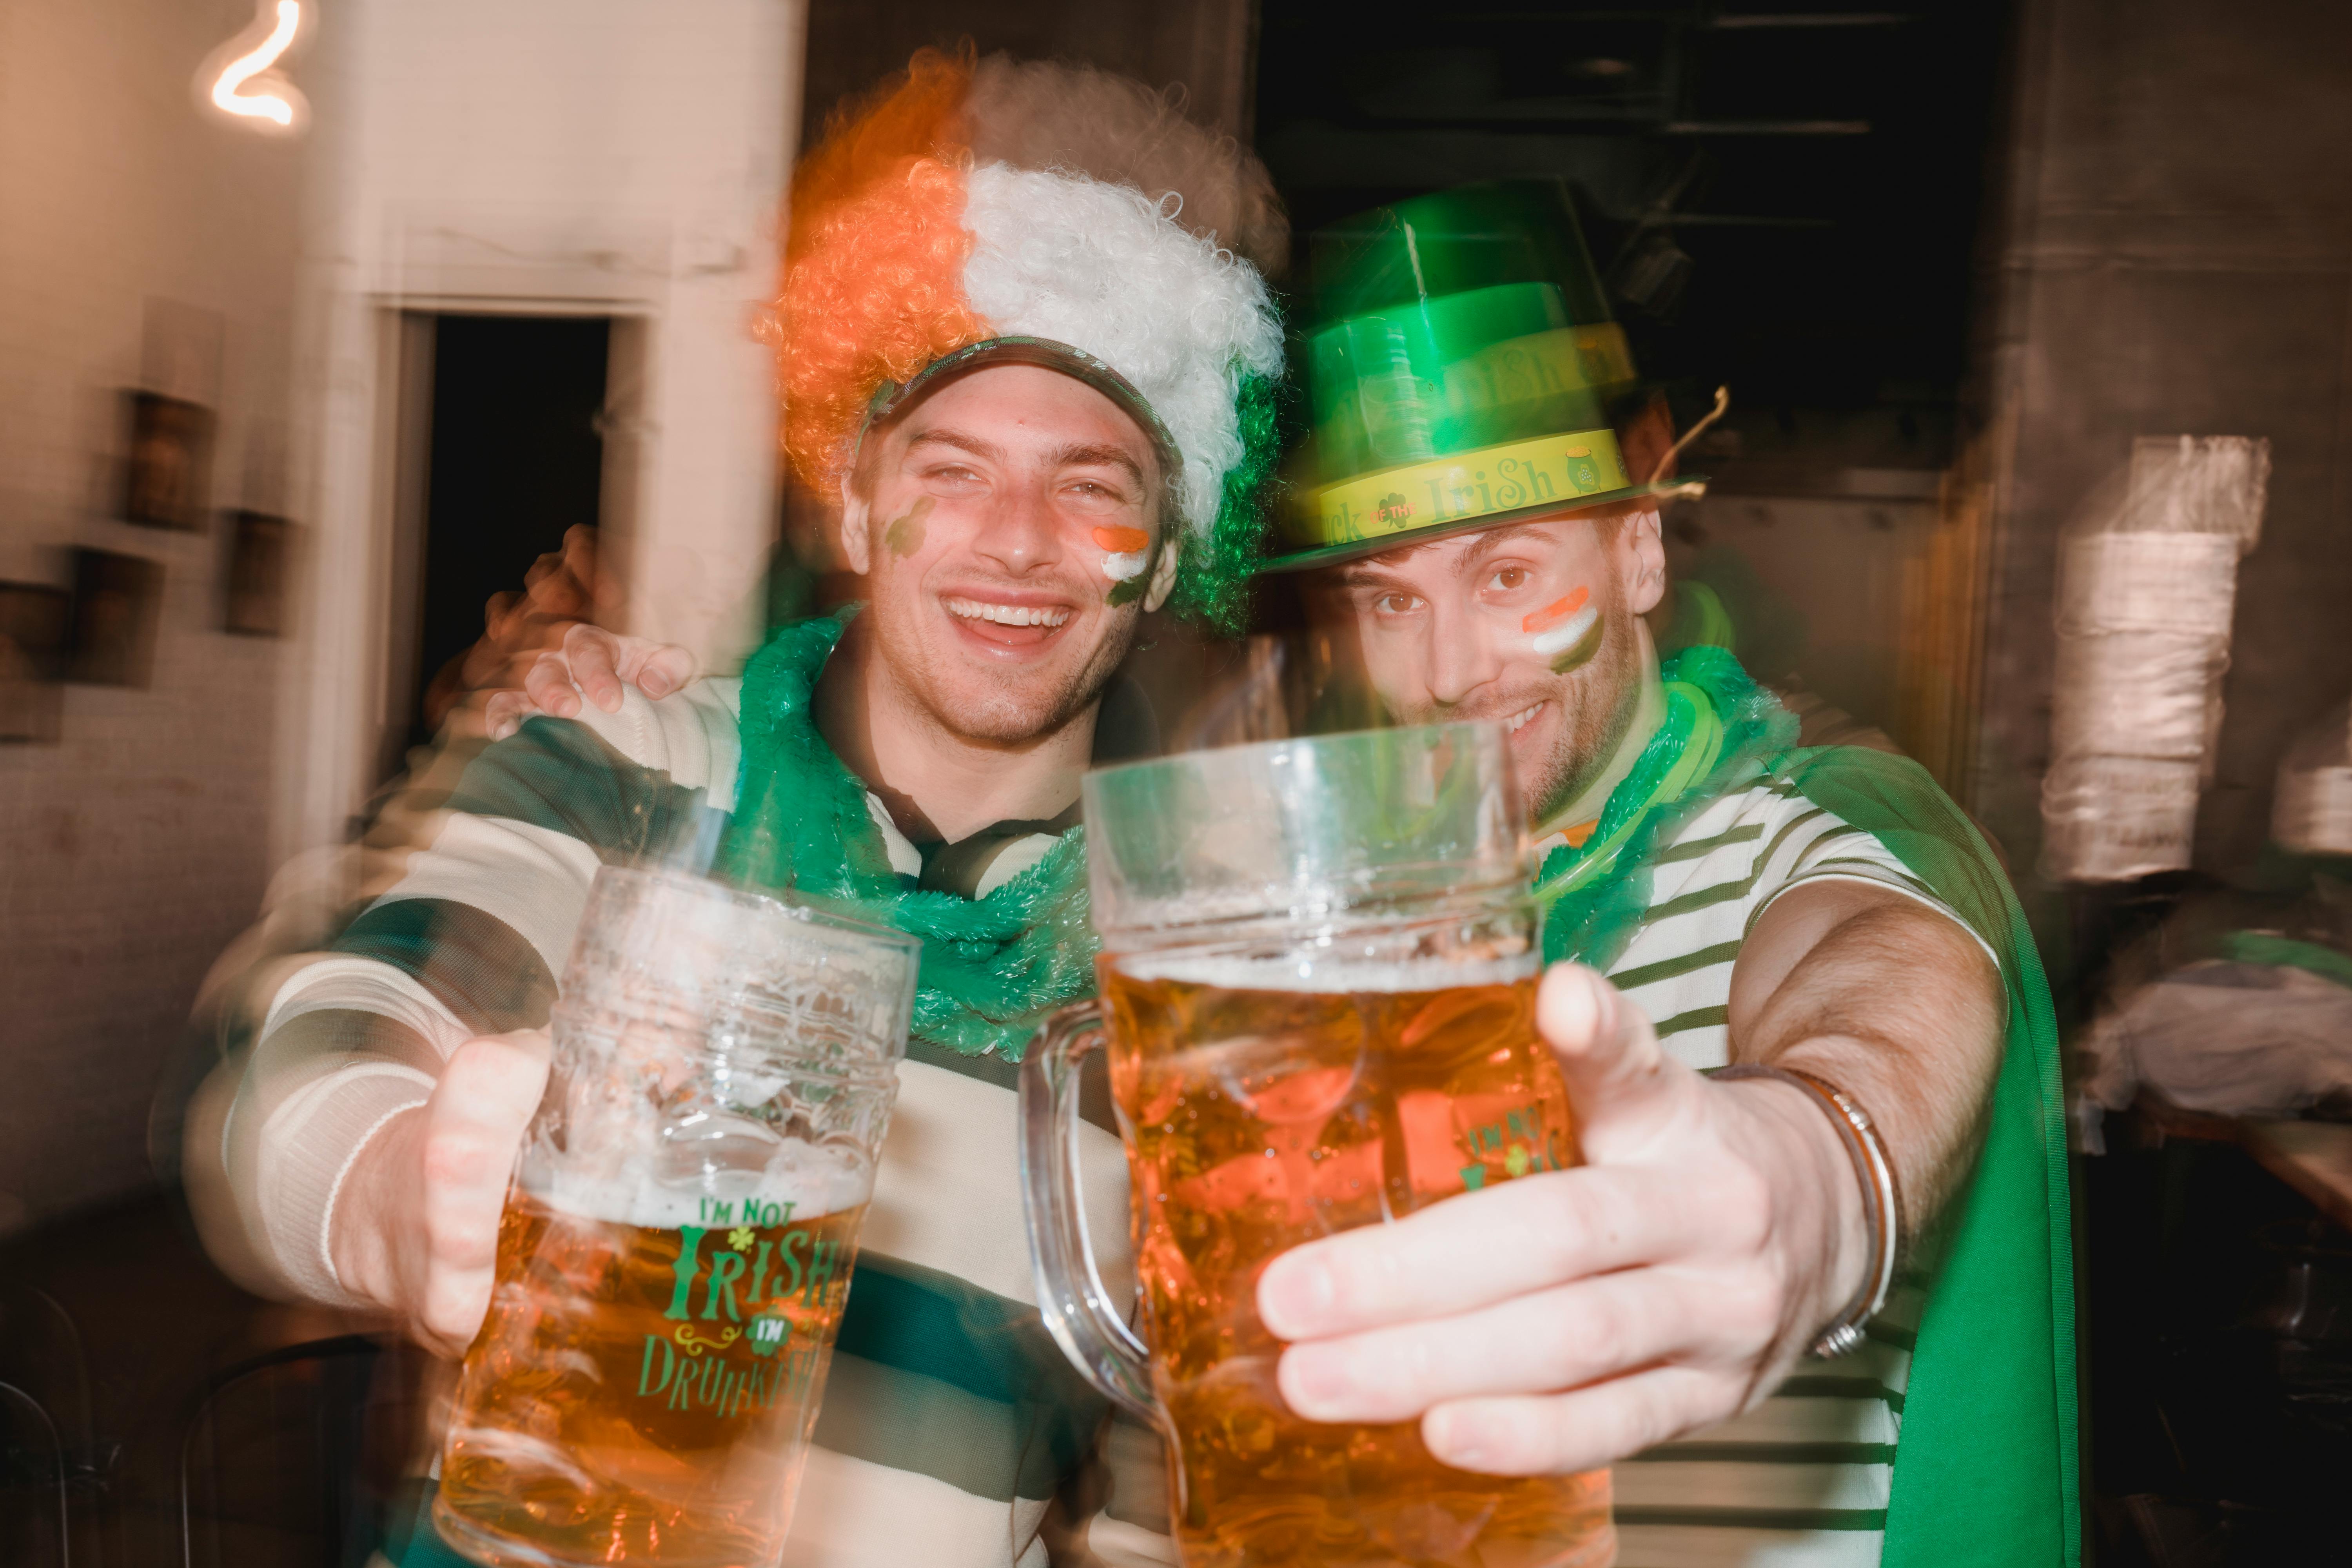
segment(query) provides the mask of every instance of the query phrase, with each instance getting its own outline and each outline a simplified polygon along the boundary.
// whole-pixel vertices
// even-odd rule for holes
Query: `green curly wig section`
[[[1228,637],[1242,635],[1249,608],[1249,584],[1263,548],[1267,495],[1280,456],[1274,378],[1244,373],[1237,391],[1236,410],[1244,456],[1224,476],[1221,505],[1206,542],[1187,538],[1169,605],[1172,612]]]

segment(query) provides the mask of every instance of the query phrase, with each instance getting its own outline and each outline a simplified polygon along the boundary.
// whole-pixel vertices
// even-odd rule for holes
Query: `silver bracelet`
[[[1851,1097],[1829,1082],[1803,1070],[1759,1064],[1737,1064],[1709,1070],[1706,1076],[1720,1080],[1765,1079],[1789,1083],[1807,1091],[1829,1115],[1837,1128],[1863,1188],[1871,1251],[1864,1283],[1853,1300],[1823,1330],[1809,1352],[1813,1358],[1825,1360],[1851,1353],[1864,1342],[1864,1325],[1885,1305],[1893,1280],[1901,1219],[1893,1167],[1882,1139],[1868,1115]]]

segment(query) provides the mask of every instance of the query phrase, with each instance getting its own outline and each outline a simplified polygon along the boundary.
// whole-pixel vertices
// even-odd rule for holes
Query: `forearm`
[[[304,1298],[339,1305],[352,1305],[367,1296],[344,1279],[327,1244],[334,1213],[354,1167],[393,1120],[429,1098],[447,1052],[464,1036],[456,1027],[420,1028],[384,1010],[389,977],[372,974],[350,960],[328,960],[296,982],[306,993],[289,1005],[317,1004],[276,1018],[245,1065],[218,1139],[200,1152],[219,1162],[221,1182],[234,1196],[248,1247],[285,1286]]]
[[[1885,1142],[1897,1184],[1904,1244],[1916,1242],[1963,1182],[1974,1158],[1990,1085],[1999,1064],[2006,1017],[2000,975],[1985,952],[1952,920],[1911,900],[1849,887],[1797,903],[1795,894],[1769,910],[1750,940],[1766,967],[1756,976],[1735,975],[1729,1021],[1733,1059],[1802,1068],[1837,1086],[1868,1111]],[[1829,1140],[1836,1133],[1816,1107],[1811,1114]]]

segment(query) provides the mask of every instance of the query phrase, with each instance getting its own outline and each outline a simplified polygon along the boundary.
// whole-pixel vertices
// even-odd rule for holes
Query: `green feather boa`
[[[891,864],[883,835],[867,810],[866,785],[838,759],[814,726],[813,708],[814,682],[848,622],[849,614],[799,621],[780,628],[747,667],[741,694],[742,779],[736,813],[719,856],[719,872],[744,886],[776,890],[918,937],[924,941],[910,1033],[967,1056],[991,1053],[1016,1063],[1047,1012],[1094,991],[1093,959],[1098,946],[1089,923],[1082,829],[1073,828],[1037,863],[977,900],[939,891],[908,889]]]
[[[1568,958],[1604,970],[1624,951],[1648,906],[1653,858],[1663,840],[1719,795],[1762,774],[1767,759],[1793,743],[1798,723],[1771,693],[1755,685],[1727,649],[1702,643],[1674,656],[1661,667],[1667,712],[1626,777],[1612,790],[1593,834],[1580,847],[1554,847],[1540,867],[1534,893],[1546,909],[1544,941],[1547,962]]]
[[[813,722],[814,684],[847,624],[847,615],[803,620],[781,628],[747,667],[741,696],[742,781],[737,811],[719,857],[719,872],[745,886],[782,891],[924,940],[911,1033],[966,1055],[993,1054],[1016,1063],[1046,1013],[1092,994],[1097,942],[1089,923],[1083,829],[1071,829],[1039,862],[979,900],[905,888],[866,805],[866,787],[835,754]],[[1592,837],[1580,849],[1558,848],[1545,861],[1535,891],[1547,907],[1545,954],[1603,967],[1624,949],[1646,908],[1651,858],[1661,839],[1710,800],[1760,773],[1764,759],[1792,741],[1796,721],[1720,647],[1694,646],[1662,668],[1668,714],[1608,804]]]

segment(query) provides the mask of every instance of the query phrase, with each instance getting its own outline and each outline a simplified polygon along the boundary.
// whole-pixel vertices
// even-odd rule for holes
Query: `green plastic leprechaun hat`
[[[1310,236],[1307,307],[1296,364],[1308,397],[1309,433],[1291,463],[1288,504],[1276,521],[1280,551],[1261,570],[1284,571],[1320,565],[1429,537],[1640,496],[1664,488],[1655,474],[1631,471],[1672,440],[1627,441],[1629,424],[1664,419],[1652,394],[1639,384],[1622,331],[1612,319],[1563,186],[1549,180],[1482,184],[1391,205],[1330,226]]]

